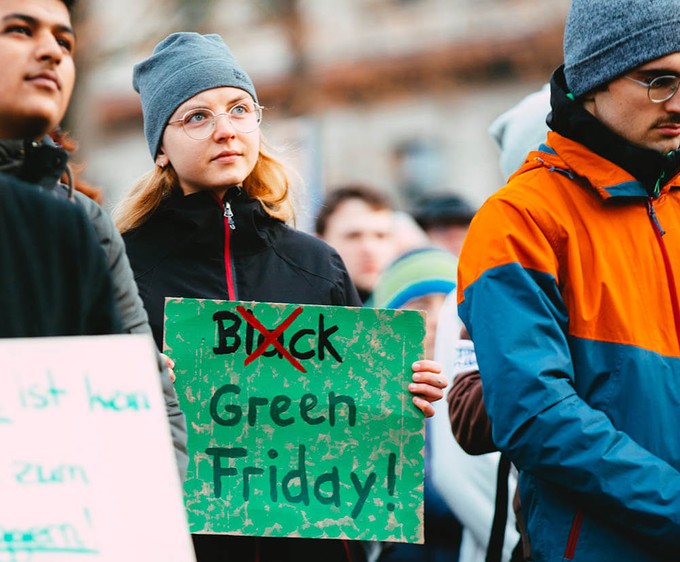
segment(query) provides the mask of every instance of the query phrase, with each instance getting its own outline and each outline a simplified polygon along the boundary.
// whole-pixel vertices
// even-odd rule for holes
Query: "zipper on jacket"
[[[231,207],[229,200],[224,203],[224,215],[227,219],[229,229],[234,230],[236,229],[233,213]]]
[[[231,253],[231,231],[235,229],[233,214],[230,203],[224,201],[212,192],[217,203],[221,206],[223,213],[224,239],[224,259],[227,294],[229,300],[236,300],[236,294],[233,267],[233,263]]]
[[[569,561],[574,559],[576,547],[577,545],[581,528],[583,519],[583,513],[582,509],[578,509],[575,514],[572,524],[563,558],[564,561]]]
[[[661,225],[656,214],[654,206],[654,200],[651,196],[648,200],[648,213],[657,231],[661,236],[665,236],[665,231]]]
[[[656,214],[654,206],[654,200],[650,197],[648,200],[648,214],[652,223],[656,237],[663,259],[670,294],[672,311],[678,345],[680,350],[680,299],[678,296],[677,288],[670,258],[664,239],[665,232],[660,223]]]

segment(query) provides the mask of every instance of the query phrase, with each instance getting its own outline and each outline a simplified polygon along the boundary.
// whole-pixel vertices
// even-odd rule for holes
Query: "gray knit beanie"
[[[680,51],[680,0],[572,0],[571,6],[564,33],[564,57],[566,82],[572,94],[578,97],[652,60]]]
[[[133,87],[141,96],[145,135],[153,159],[157,155],[165,126],[172,115],[181,104],[200,92],[217,87],[234,87],[247,91],[257,103],[257,98],[254,86],[250,78],[240,66],[230,50],[218,34],[204,35],[191,32],[172,33],[156,45],[151,56],[135,65],[133,69]]]

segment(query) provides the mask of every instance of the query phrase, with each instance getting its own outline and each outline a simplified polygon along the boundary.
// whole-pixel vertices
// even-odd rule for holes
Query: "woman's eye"
[[[248,105],[246,104],[239,104],[237,105],[232,107],[229,111],[230,114],[237,117],[239,116],[243,116],[247,114],[251,111]]]
[[[206,111],[196,111],[189,114],[184,117],[184,122],[187,124],[200,124],[208,120],[209,116]]]

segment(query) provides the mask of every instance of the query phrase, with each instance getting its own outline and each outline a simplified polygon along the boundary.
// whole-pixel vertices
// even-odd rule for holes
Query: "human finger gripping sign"
[[[191,533],[289,537],[334,538],[423,543],[423,494],[424,418],[414,405],[407,388],[412,376],[411,363],[423,357],[424,317],[418,311],[167,298],[165,310],[165,351],[175,362],[176,388],[189,428],[189,469],[185,487],[185,501]]]

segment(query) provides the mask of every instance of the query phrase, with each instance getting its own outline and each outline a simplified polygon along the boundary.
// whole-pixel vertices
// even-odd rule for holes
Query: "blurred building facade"
[[[253,79],[265,110],[264,134],[274,146],[280,147],[304,180],[301,217],[312,215],[325,190],[346,182],[362,181],[386,190],[406,212],[414,198],[429,192],[454,192],[478,205],[502,184],[497,151],[486,130],[496,116],[547,81],[562,57],[562,32],[569,0],[116,0],[89,0],[78,24],[80,39],[79,82],[68,124],[82,145],[78,158],[86,163],[86,178],[104,188],[107,204],[112,206],[140,175],[154,165],[143,137],[139,100],[131,85],[132,64],[149,55],[156,42],[172,31],[220,33]]]

